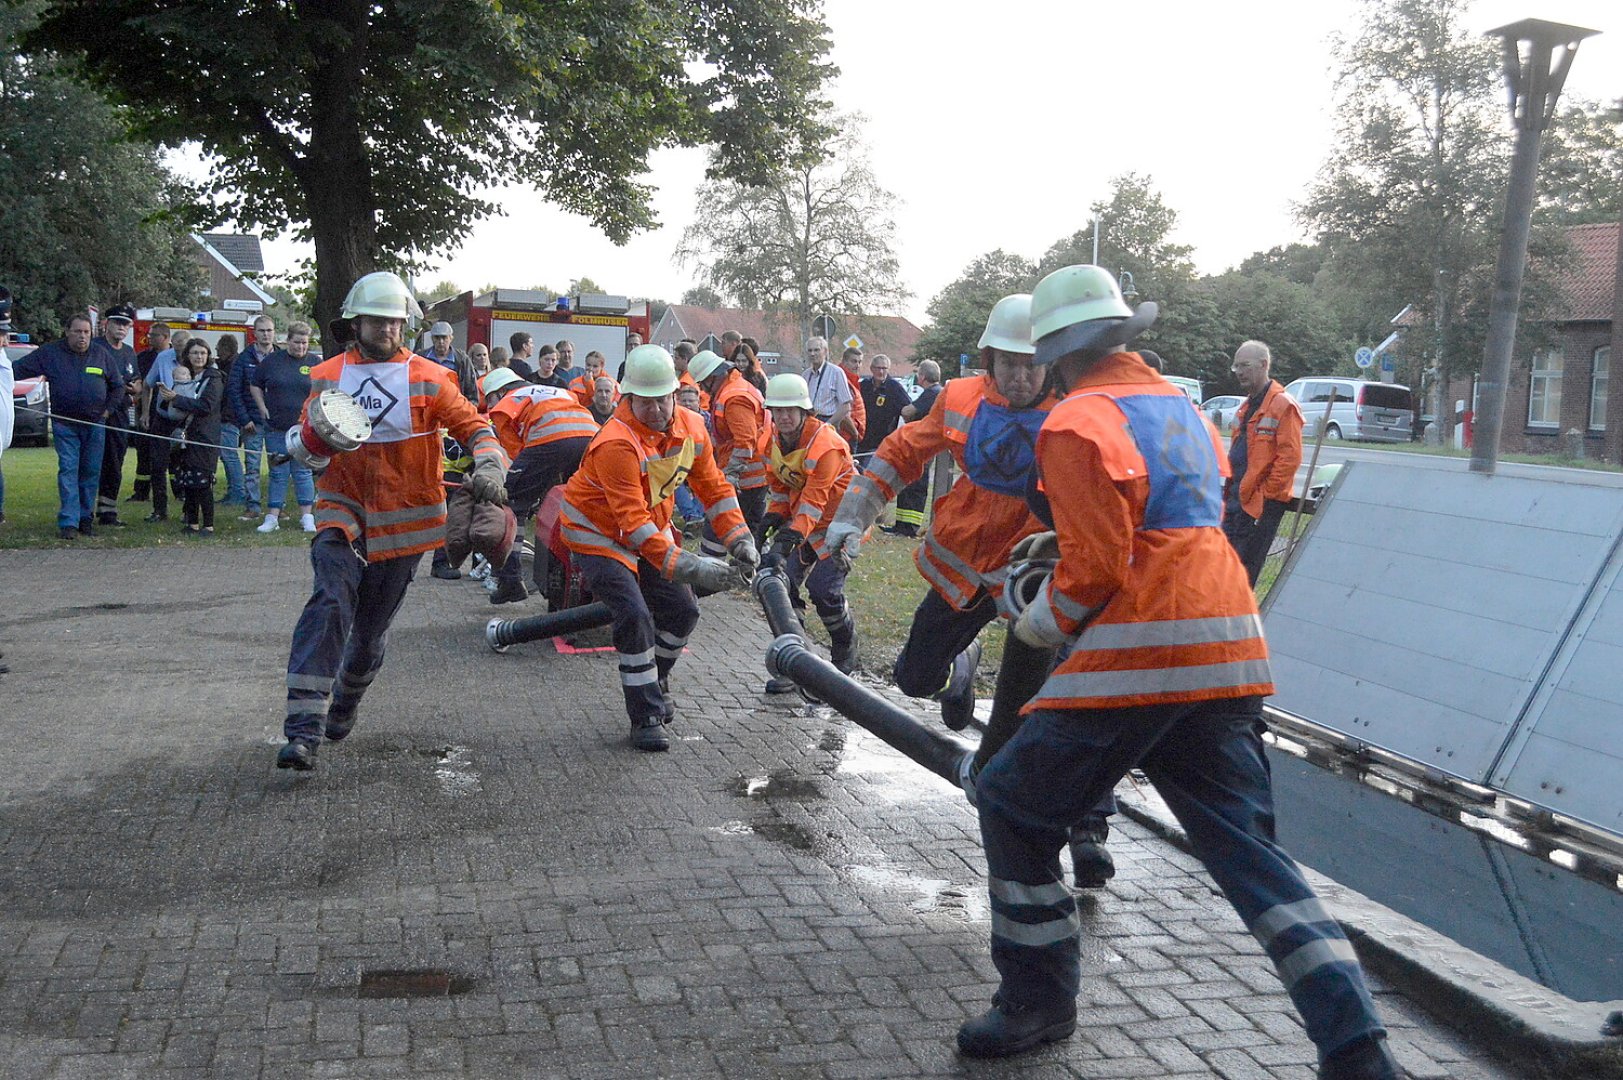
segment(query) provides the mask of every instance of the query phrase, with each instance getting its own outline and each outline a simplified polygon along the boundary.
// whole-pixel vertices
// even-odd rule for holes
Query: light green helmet
[[[698,382],[703,382],[712,376],[726,364],[725,360],[712,350],[704,350],[699,352],[690,359],[687,372]]]
[[[380,271],[364,275],[353,284],[342,305],[341,317],[347,319],[363,315],[385,318],[400,318],[410,324],[422,320],[423,312],[418,302],[402,279],[392,272]]]
[[[797,407],[807,411],[812,409],[808,385],[801,375],[794,373],[784,373],[773,376],[767,383],[764,402],[766,407]]]
[[[1100,267],[1086,264],[1064,267],[1042,278],[1031,295],[1031,331],[1036,363],[1048,364],[1077,351],[1123,344],[1154,323],[1159,308],[1153,303],[1142,304],[1136,311],[1124,302],[1114,276]]]
[[[625,375],[620,387],[623,394],[641,397],[658,398],[674,393],[679,383],[671,356],[664,348],[654,344],[646,344],[634,348],[627,357]]]
[[[1022,293],[1004,297],[996,303],[989,316],[984,330],[977,344],[977,348],[993,348],[1008,352],[1029,355],[1033,354],[1031,313],[1032,309],[1032,295]]]
[[[483,378],[480,385],[482,392],[487,396],[491,395],[514,384],[522,384],[527,381],[509,368],[495,368]]]

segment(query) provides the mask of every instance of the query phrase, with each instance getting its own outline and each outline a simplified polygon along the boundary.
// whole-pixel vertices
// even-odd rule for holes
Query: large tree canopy
[[[940,291],[930,302],[926,310],[931,321],[916,343],[914,359],[937,359],[948,378],[960,373],[960,356],[976,357],[979,340],[990,312],[997,301],[1008,295],[1030,291],[1035,281],[1035,265],[1025,257],[998,249],[976,258],[958,278]]]
[[[58,335],[69,316],[95,303],[103,308],[119,302],[193,305],[204,281],[183,216],[175,212],[179,192],[151,146],[128,140],[119,114],[94,93],[56,72],[51,62],[23,57],[13,50],[17,32],[28,18],[26,11],[0,7],[0,281],[17,296],[16,326],[44,339]]]
[[[640,180],[652,151],[664,146],[718,144],[730,176],[768,177],[785,145],[815,129],[822,85],[833,69],[823,60],[829,41],[814,0],[365,0],[49,0],[27,47],[77,59],[82,72],[127,108],[139,131],[166,144],[200,143],[214,166],[207,189],[220,218],[273,231],[289,228],[315,242],[318,316],[331,318],[350,282],[359,274],[454,245],[496,208],[473,193],[492,177],[518,177],[558,205],[587,217],[618,242],[653,223],[649,186]]]

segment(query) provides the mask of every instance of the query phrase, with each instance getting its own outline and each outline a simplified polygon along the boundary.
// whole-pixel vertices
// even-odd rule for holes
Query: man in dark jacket
[[[52,434],[58,457],[59,537],[65,540],[94,535],[94,517],[105,438],[102,425],[112,413],[124,407],[127,392],[117,372],[109,371],[102,356],[91,348],[92,324],[88,316],[79,314],[69,320],[65,339],[36,348],[13,366],[16,379],[44,376],[48,384],[53,415]]]
[[[105,433],[96,515],[97,525],[124,527],[118,516],[118,499],[125,456],[134,420],[132,403],[141,386],[136,353],[126,341],[133,327],[135,312],[129,305],[120,304],[111,307],[103,318],[102,335],[93,342],[92,349],[100,354],[103,368],[123,384],[126,398],[124,407],[110,413]]]
[[[145,434],[149,426],[148,405],[142,386],[158,355],[168,349],[171,336],[171,329],[162,322],[153,322],[148,329],[145,348],[137,354],[137,391],[134,403],[134,433],[131,438],[136,450],[136,472],[128,502],[142,502],[150,499],[151,483],[151,441]]]
[[[859,392],[864,402],[867,420],[863,435],[856,449],[858,468],[862,468],[879,445],[899,424],[903,417],[903,410],[910,402],[905,386],[890,376],[891,360],[886,354],[876,354],[870,362],[870,376],[860,380]]]
[[[269,420],[259,410],[250,393],[254,373],[262,362],[275,350],[275,322],[269,315],[262,315],[255,319],[252,340],[233,362],[227,384],[225,405],[222,411],[221,443],[226,447],[221,453],[235,454],[240,444],[244,466],[244,512],[239,520],[258,522],[260,515],[260,465],[264,449],[264,432]]]
[[[927,471],[896,495],[896,520],[894,526],[882,527],[882,531],[903,537],[916,538],[923,531],[932,469]],[[917,384],[923,388],[916,399],[902,408],[903,423],[916,421],[929,414],[941,390],[941,375],[939,366],[933,359],[920,362],[917,373]]]

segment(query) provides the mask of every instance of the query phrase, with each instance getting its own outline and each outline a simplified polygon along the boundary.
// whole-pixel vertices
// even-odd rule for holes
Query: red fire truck
[[[228,301],[227,305],[242,305],[207,311],[195,311],[178,307],[160,307],[137,309],[133,337],[129,343],[138,351],[147,348],[147,334],[154,324],[161,323],[173,330],[187,330],[192,336],[204,338],[216,353],[220,337],[227,333],[235,335],[240,350],[251,342],[252,324],[262,309],[256,301]]]
[[[567,339],[575,344],[574,364],[581,367],[587,352],[598,351],[606,357],[608,370],[613,373],[624,359],[627,333],[637,331],[648,342],[651,329],[646,301],[630,302],[626,297],[590,294],[552,299],[547,294],[531,290],[495,289],[476,296],[470,291],[437,302],[426,309],[424,322],[445,321],[452,327],[455,345],[464,350],[471,344],[508,348],[511,334],[521,331],[532,333],[536,346]]]

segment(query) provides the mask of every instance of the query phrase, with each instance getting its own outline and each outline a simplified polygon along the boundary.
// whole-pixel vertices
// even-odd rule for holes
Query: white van
[[[1412,436],[1414,415],[1412,394],[1407,386],[1341,377],[1306,377],[1290,383],[1285,389],[1301,406],[1304,418],[1304,434],[1310,438],[1316,437],[1319,425],[1324,423],[1325,437],[1330,440],[1346,439],[1385,442],[1410,442]]]
[[[1203,389],[1200,381],[1192,378],[1169,375],[1164,375],[1165,379],[1184,392],[1198,408],[1201,403]]]

